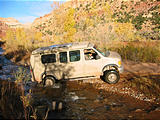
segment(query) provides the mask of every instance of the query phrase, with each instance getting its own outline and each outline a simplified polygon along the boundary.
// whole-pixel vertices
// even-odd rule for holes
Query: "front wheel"
[[[114,70],[110,70],[112,71],[105,71],[104,74],[103,78],[104,76],[104,81],[110,84],[114,84],[118,82],[120,78],[120,76],[118,72]]]
[[[44,80],[44,85],[43,83],[44,87],[51,87],[55,86],[55,81],[54,77],[46,77]]]

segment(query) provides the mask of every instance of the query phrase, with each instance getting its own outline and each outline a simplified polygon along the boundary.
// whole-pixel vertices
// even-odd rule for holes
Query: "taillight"
[[[34,72],[33,71],[31,65],[30,68],[30,73]]]

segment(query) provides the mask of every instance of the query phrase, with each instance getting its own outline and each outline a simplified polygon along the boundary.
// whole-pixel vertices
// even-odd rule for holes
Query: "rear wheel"
[[[51,87],[55,86],[55,81],[54,77],[49,76],[51,77],[46,77],[44,80],[44,87]]]
[[[119,73],[117,71],[113,70],[109,71],[105,71],[104,74],[103,78],[104,76],[104,81],[110,84],[114,84],[118,82],[120,78]]]

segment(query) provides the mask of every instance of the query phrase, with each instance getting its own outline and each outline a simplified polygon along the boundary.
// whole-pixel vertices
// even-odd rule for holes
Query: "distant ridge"
[[[11,17],[5,18],[0,17],[0,22],[4,23],[11,27],[11,28],[22,27],[24,26],[19,22],[19,21],[14,18]]]

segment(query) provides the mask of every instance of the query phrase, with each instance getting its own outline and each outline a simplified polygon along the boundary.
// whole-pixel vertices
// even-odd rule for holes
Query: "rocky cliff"
[[[4,18],[0,17],[0,22],[4,23],[13,28],[20,27],[24,26],[19,22],[19,21],[14,18],[10,17],[8,18]]]
[[[4,35],[5,37],[5,33],[8,28],[9,28],[8,25],[3,22],[0,21],[0,40]]]

